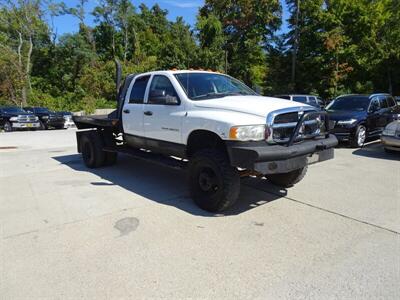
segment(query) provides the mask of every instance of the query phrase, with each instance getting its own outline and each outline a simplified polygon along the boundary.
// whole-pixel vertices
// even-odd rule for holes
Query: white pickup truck
[[[115,164],[118,152],[129,153],[138,157],[188,169],[190,194],[197,205],[206,211],[221,212],[234,204],[238,197],[240,188],[240,178],[246,176],[266,177],[269,182],[285,187],[289,187],[300,181],[306,173],[308,164],[326,160],[333,158],[333,149],[337,142],[336,138],[328,132],[329,122],[326,113],[307,105],[282,99],[260,96],[241,82],[229,76],[220,73],[200,71],[177,71],[173,70],[128,75],[122,86],[117,79],[118,93],[117,97],[118,109],[108,116],[93,116],[73,117],[78,129],[85,129],[77,132],[78,151],[82,154],[84,163],[91,168]]]

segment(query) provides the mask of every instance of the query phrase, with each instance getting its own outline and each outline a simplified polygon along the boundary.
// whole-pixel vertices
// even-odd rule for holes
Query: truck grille
[[[270,116],[267,122],[270,129],[270,133],[268,141],[280,144],[288,142],[293,134],[298,123],[304,111],[299,111],[299,108],[295,108],[295,111],[285,112],[279,113],[279,111],[275,112],[271,118]],[[306,116],[300,128],[297,136],[294,141],[297,142],[307,139],[312,139],[319,136],[323,135],[326,131],[325,126],[325,121],[326,115],[322,114],[320,115],[316,115]]]
[[[37,121],[36,116],[32,115],[19,115],[17,118],[18,122],[20,123],[24,123],[33,122]]]

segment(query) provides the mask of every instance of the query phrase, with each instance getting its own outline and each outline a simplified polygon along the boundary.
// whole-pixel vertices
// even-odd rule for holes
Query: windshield
[[[16,107],[5,107],[7,108],[2,108],[3,111],[7,113],[15,114],[20,113],[26,113],[23,109]]]
[[[350,96],[348,97],[341,97],[334,100],[325,108],[329,111],[366,111],[368,108],[370,101],[368,97],[355,97]]]
[[[256,93],[244,84],[237,80],[228,76],[214,73],[178,73],[180,74],[175,74],[175,76],[183,88],[188,97],[193,100],[204,100],[216,98],[222,98],[226,96],[247,95],[257,95]]]

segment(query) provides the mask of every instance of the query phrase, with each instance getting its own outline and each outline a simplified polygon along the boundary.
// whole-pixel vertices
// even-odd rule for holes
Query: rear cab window
[[[129,98],[129,103],[132,104],[143,104],[144,100],[144,98],[148,82],[150,78],[150,75],[146,75],[148,76],[143,76],[136,79],[132,87],[132,89]]]

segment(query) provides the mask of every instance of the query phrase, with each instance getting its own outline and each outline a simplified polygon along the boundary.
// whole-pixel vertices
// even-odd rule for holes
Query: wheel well
[[[196,151],[208,148],[218,149],[226,153],[226,147],[224,141],[216,134],[210,131],[204,130],[197,130],[192,132],[189,136],[187,143],[186,154],[189,159]]]

